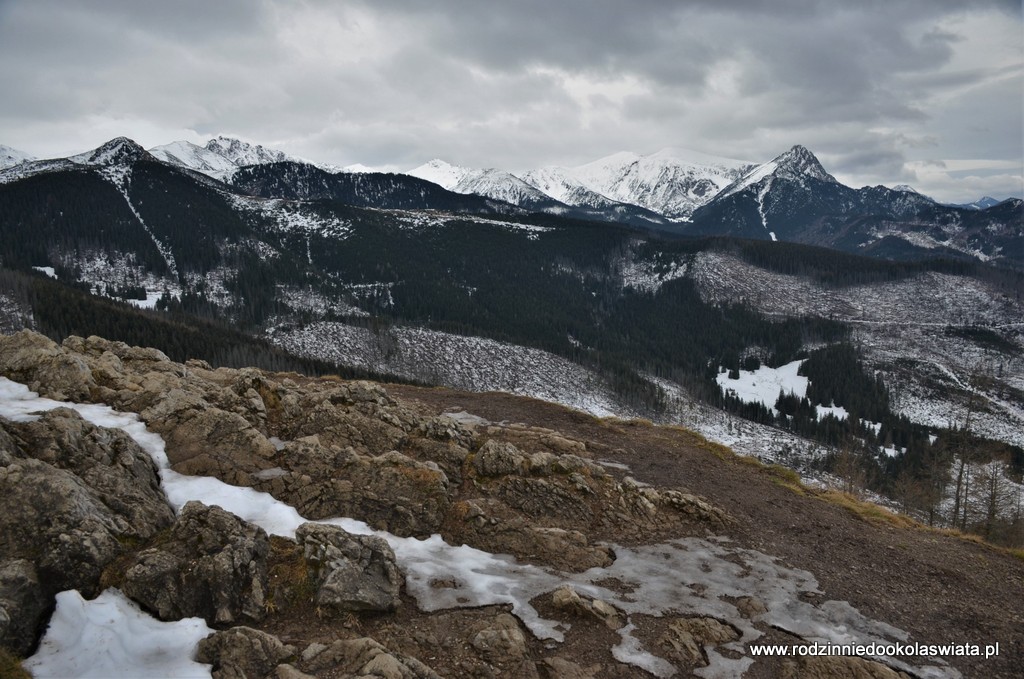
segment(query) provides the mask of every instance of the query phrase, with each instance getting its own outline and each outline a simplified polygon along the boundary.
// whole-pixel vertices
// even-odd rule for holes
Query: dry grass
[[[271,536],[271,553],[268,562],[269,595],[267,602],[267,612],[271,613],[310,605],[315,594],[315,586],[301,548],[293,541],[276,536]]]
[[[19,658],[4,648],[0,647],[0,679],[33,679],[28,671],[23,668]]]
[[[824,490],[818,496],[833,504],[843,507],[860,518],[870,523],[877,525],[907,528],[923,528],[922,524],[908,516],[895,513],[879,505],[861,500],[851,494],[836,490]]]

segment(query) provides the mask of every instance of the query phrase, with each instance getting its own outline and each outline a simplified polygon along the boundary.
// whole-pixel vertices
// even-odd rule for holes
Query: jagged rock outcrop
[[[50,339],[28,330],[23,330],[13,335],[5,336],[0,344],[0,373],[12,380],[24,383],[42,396],[59,400],[83,400],[89,397],[91,389],[96,386],[88,364],[80,357],[68,353]]]
[[[424,416],[392,398],[380,385],[211,367],[203,361],[173,362],[160,352],[96,338],[70,337],[60,345],[30,333],[0,338],[0,375],[29,382],[46,395],[103,403],[138,414],[148,427],[163,436],[170,466],[179,473],[209,476],[270,493],[312,520],[346,515],[399,535],[425,537],[439,532],[443,539],[569,571],[611,566],[616,556],[611,542],[703,533],[731,521],[721,510],[684,490],[656,490],[627,478],[619,480],[594,461],[587,443],[548,429],[518,425],[468,427],[447,416]],[[52,591],[37,597],[37,583],[95,593],[99,585],[118,586],[133,600],[165,621],[198,615],[215,627],[261,623],[268,616],[305,610],[357,633],[361,615],[402,614],[404,577],[386,540],[309,522],[297,529],[295,543],[279,537],[274,557],[266,533],[219,508],[189,502],[176,520],[161,490],[155,464],[125,433],[90,425],[69,409],[56,409],[29,423],[0,422],[0,494],[18,505],[0,515],[0,630],[6,646],[30,649],[52,603]],[[274,676],[296,679],[311,675],[424,678],[439,676],[416,657],[440,643],[436,634],[413,631],[382,637],[391,648],[365,637],[311,645],[298,657],[277,638],[250,628],[229,627],[204,641],[200,653],[219,679]],[[481,676],[595,676],[604,666],[584,666],[567,657],[538,658],[536,640],[503,608],[491,613],[448,613],[446,624],[460,639],[447,649],[461,654],[454,667]],[[608,635],[625,625],[624,614],[605,602],[576,595],[577,604],[553,605],[569,616],[591,616]],[[274,583],[270,583],[270,558],[277,559]]]
[[[21,655],[27,654],[34,645],[41,627],[44,626],[52,601],[46,595],[40,583],[33,562],[23,559],[0,560],[0,647],[6,647]]]
[[[212,679],[260,679],[266,676],[280,664],[296,655],[296,649],[281,642],[279,638],[259,630],[243,626],[238,626],[214,633],[199,642],[196,654],[196,661],[212,665]]]
[[[569,586],[563,586],[552,592],[552,603],[556,609],[574,616],[591,617],[596,619],[612,630],[621,629],[625,624],[622,614],[614,607],[602,600],[581,595]]]
[[[248,523],[218,507],[210,507],[197,502],[189,502],[182,509],[178,519],[157,545],[141,551],[127,566],[121,587],[126,595],[165,621],[197,616],[204,618],[210,625],[221,625],[246,621],[260,621],[266,614],[268,536],[263,529]]]
[[[676,619],[669,623],[668,629],[658,641],[659,646],[666,651],[668,655],[684,666],[702,667],[707,665],[704,647],[717,645],[737,640],[741,637],[734,628],[716,619],[707,617],[689,617]]]
[[[391,651],[373,639],[364,637],[355,639],[337,641],[327,646],[317,644],[306,649],[302,654],[302,667],[315,674],[330,672],[336,676],[372,679],[440,679],[439,675],[416,658]]]
[[[0,419],[0,428],[6,432],[0,440],[0,497],[4,498],[0,519],[0,558],[26,558],[34,564],[49,596],[66,589],[78,589],[88,596],[97,594],[98,580],[105,566],[126,551],[125,541],[146,539],[173,522],[173,513],[160,487],[155,465],[145,451],[123,432],[94,426],[69,409],[61,408],[46,412],[36,422],[14,423]]]
[[[499,675],[520,677],[524,679],[535,679],[539,677],[535,664],[530,657],[525,634],[514,617],[503,612],[490,621],[477,625],[470,629],[469,633],[472,646],[487,663],[496,669]]]
[[[303,556],[313,574],[316,590],[314,601],[319,608],[337,613],[355,611],[387,612],[398,608],[404,575],[396,563],[394,552],[384,539],[374,536],[351,534],[337,526],[306,523],[297,528],[296,538],[303,551]]]

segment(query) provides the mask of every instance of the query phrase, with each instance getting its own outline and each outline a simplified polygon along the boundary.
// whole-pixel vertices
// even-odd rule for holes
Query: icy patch
[[[77,591],[67,591],[56,594],[56,609],[36,654],[22,663],[35,679],[63,679],[69,677],[107,679],[162,679],[167,677],[211,679],[211,665],[201,664],[191,659],[196,645],[212,631],[201,618],[189,618],[173,622],[162,622],[143,612],[118,590],[108,589],[95,599],[87,602]]]
[[[820,405],[815,405],[818,420],[821,420],[830,415],[841,421],[845,421],[849,415],[848,411],[844,407],[832,405],[827,407]]]
[[[146,299],[142,300],[136,299],[128,299],[122,300],[129,304],[138,308],[145,309],[155,309],[157,301],[160,299],[163,293],[159,291],[146,290]]]
[[[612,648],[612,654],[615,659],[623,663],[636,666],[649,672],[655,676],[664,678],[673,676],[676,672],[674,666],[661,658],[653,655],[644,649],[639,640],[632,636],[632,632],[637,628],[631,623],[617,631],[622,640],[619,644]]]
[[[54,267],[44,266],[32,266],[33,269],[42,273],[51,278],[56,279],[57,277]]]
[[[471,414],[464,410],[457,412],[446,412],[442,414],[445,416],[460,424],[468,426],[486,426],[491,424],[491,422],[479,416]]]
[[[781,392],[803,398],[806,394],[809,379],[797,374],[803,360],[797,360],[775,369],[763,365],[754,371],[739,370],[739,379],[730,379],[725,369],[716,377],[716,381],[725,395],[730,393],[744,402],[753,403],[760,403],[777,415],[774,406]]]

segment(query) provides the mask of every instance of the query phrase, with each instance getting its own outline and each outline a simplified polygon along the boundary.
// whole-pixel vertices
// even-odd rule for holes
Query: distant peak
[[[826,171],[817,158],[810,150],[801,145],[795,145],[788,151],[780,155],[773,162],[777,165],[776,173],[793,176],[810,176],[824,181],[837,182],[834,178]]]
[[[283,152],[267,148],[258,144],[253,144],[236,138],[220,135],[207,142],[205,148],[227,158],[238,165],[246,165],[279,162],[289,160],[288,156]]]
[[[126,137],[117,137],[105,143],[93,151],[73,156],[70,160],[91,165],[101,165],[130,164],[147,155],[145,149],[133,140]]]
[[[893,187],[894,192],[895,191],[920,195],[920,193],[912,187],[906,184],[900,184]]]

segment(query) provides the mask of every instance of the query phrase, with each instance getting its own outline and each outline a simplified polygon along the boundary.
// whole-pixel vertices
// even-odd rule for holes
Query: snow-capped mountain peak
[[[166,162],[198,171],[224,181],[232,175],[238,166],[224,156],[216,152],[186,141],[178,141],[150,149],[150,153],[157,158]]]
[[[679,148],[666,148],[656,153],[644,156],[626,152],[617,153],[587,164],[568,169],[567,174],[592,191],[617,201],[638,205],[673,219],[682,220],[688,219],[694,210],[708,201],[752,165],[743,161],[714,156]]]
[[[813,153],[803,146],[795,145],[789,150],[770,161],[754,168],[721,191],[717,198],[723,198],[752,187],[764,188],[764,185],[775,179],[784,179],[801,183],[808,177],[834,184],[840,183],[827,172]]]
[[[834,183],[838,183],[836,179],[826,171],[814,154],[802,145],[795,145],[788,151],[777,157],[774,161],[777,166],[777,175],[791,177],[813,177],[820,180]]]
[[[93,150],[69,157],[71,161],[82,164],[99,166],[128,165],[147,155],[146,150],[133,140],[126,137],[116,137]]]
[[[269,149],[261,145],[248,143],[236,138],[218,136],[208,142],[205,148],[218,154],[229,160],[237,166],[241,166],[281,162],[292,160],[288,155],[280,151]]]
[[[4,145],[0,145],[0,170],[18,165],[22,163],[37,160],[37,158],[25,152]]]
[[[452,190],[469,175],[480,172],[463,167],[451,164],[440,159],[435,158],[405,173],[405,174],[429,181],[438,185],[447,190]]]

